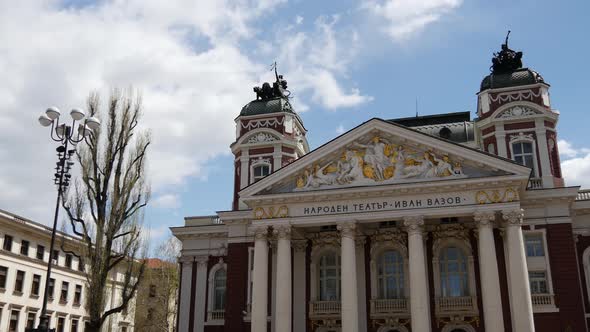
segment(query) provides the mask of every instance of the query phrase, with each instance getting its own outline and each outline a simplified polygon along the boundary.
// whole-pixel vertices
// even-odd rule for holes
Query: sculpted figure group
[[[407,150],[401,145],[392,144],[385,139],[375,136],[369,143],[365,144],[354,142],[350,149],[345,150],[339,160],[328,162],[322,166],[318,164],[305,170],[302,175],[297,178],[297,188],[318,188],[324,186],[332,186],[356,184],[368,184],[376,182],[395,182],[396,180],[438,178],[463,175],[460,163],[452,163],[448,155],[438,156],[430,150],[423,153]]]

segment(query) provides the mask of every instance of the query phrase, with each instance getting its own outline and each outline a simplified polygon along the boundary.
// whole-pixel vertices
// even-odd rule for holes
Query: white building
[[[47,262],[50,256],[49,252],[51,235],[51,228],[5,211],[0,210],[0,332],[24,331],[26,327],[37,327],[41,310],[46,277]],[[65,251],[73,251],[81,242],[76,238],[57,231],[53,259],[57,261],[52,270],[47,311],[50,316],[50,327],[59,332],[74,332],[83,331],[84,322],[89,319],[84,305],[87,291],[84,264],[77,257],[62,250],[62,239]],[[134,310],[131,305],[126,315],[115,314],[102,327],[104,332],[133,332]],[[122,273],[117,273],[116,286],[108,290],[107,309],[116,306],[121,287],[119,282],[123,280]]]

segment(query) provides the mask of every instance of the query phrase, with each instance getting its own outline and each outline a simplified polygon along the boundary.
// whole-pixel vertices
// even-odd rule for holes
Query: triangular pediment
[[[316,149],[294,162],[242,190],[240,194],[241,198],[262,195],[271,195],[285,193],[318,191],[345,188],[415,183],[422,184],[436,181],[513,176],[525,179],[530,175],[530,169],[507,160],[478,150],[419,132],[403,126],[379,119],[372,119]]]

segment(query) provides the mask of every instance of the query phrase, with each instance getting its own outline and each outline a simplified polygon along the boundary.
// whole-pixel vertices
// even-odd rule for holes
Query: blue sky
[[[588,41],[590,1],[469,1],[465,0],[263,1],[51,1],[0,1],[0,70],[5,78],[0,84],[0,185],[0,208],[47,224],[55,191],[51,183],[52,147],[47,132],[34,122],[40,112],[52,104],[64,109],[82,106],[89,91],[100,90],[105,98],[109,88],[133,86],[143,93],[145,110],[144,127],[153,131],[154,143],[150,158],[150,175],[154,198],[146,213],[146,224],[155,243],[167,237],[167,227],[182,225],[184,216],[209,214],[230,208],[232,191],[232,158],[228,145],[234,140],[234,120],[243,105],[254,97],[251,87],[273,78],[268,66],[276,60],[295,98],[293,102],[304,121],[312,149],[371,117],[392,118],[414,116],[417,97],[420,115],[475,110],[480,80],[489,73],[491,54],[499,49],[507,30],[511,29],[510,47],[524,52],[523,64],[540,72],[551,87],[552,107],[560,111],[559,136],[566,183],[590,187],[590,147],[585,134],[590,118],[585,101],[590,49]]]

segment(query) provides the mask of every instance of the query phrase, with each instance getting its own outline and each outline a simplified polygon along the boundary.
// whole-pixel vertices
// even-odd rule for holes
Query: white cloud
[[[151,202],[154,207],[163,208],[176,208],[180,207],[180,198],[178,194],[162,194],[158,196]]]
[[[342,124],[340,124],[336,129],[336,131],[335,131],[337,135],[340,135],[344,133],[345,131],[345,130]]]
[[[443,15],[447,14],[458,7],[462,4],[462,0],[422,0],[418,1],[412,0],[368,0],[361,6],[375,16],[385,20],[386,24],[385,32],[391,36],[395,41],[403,41],[410,38],[424,29],[429,25],[441,19]]]
[[[571,185],[575,186],[579,185],[583,188],[590,188],[590,149],[584,148],[576,148],[570,143],[564,140],[558,140],[558,147],[562,161],[561,163],[562,173],[565,179],[567,185]]]

